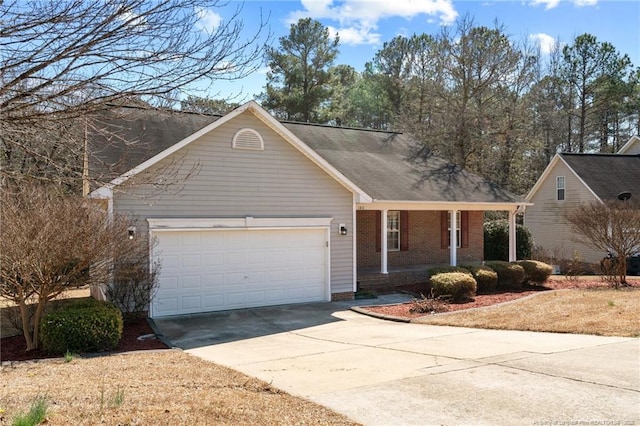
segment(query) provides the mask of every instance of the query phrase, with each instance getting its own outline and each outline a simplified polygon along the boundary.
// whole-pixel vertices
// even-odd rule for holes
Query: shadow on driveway
[[[153,320],[155,330],[167,345],[181,348],[186,350],[211,345],[230,342],[297,330],[335,322],[343,320],[333,315],[336,312],[347,310],[354,306],[374,305],[405,302],[411,299],[409,295],[399,294],[381,296],[377,299],[370,299],[330,302],[311,303],[254,308],[161,318]]]

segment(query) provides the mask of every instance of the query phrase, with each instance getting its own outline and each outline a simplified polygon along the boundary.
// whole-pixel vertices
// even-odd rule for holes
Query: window
[[[469,247],[469,211],[457,211],[456,218],[456,230],[457,248],[465,248]],[[441,211],[441,249],[450,249],[450,239],[451,223],[449,211]]]
[[[461,246],[461,211],[457,211],[456,214],[456,237],[457,245],[456,247],[460,248]],[[448,214],[447,230],[448,234],[448,247],[450,247],[450,243],[451,221],[451,216],[452,215]]]
[[[376,252],[381,252],[381,247],[382,233],[383,229],[387,229],[387,251],[405,251],[409,250],[409,218],[408,211],[404,210],[402,211],[387,211],[387,223],[383,225],[381,220],[382,212],[377,210],[376,215],[376,232],[375,236]]]
[[[557,201],[561,201],[565,200],[565,177],[563,176],[558,176],[556,179],[556,183]]]
[[[400,211],[389,211],[387,217],[387,247],[388,251],[400,251]]]

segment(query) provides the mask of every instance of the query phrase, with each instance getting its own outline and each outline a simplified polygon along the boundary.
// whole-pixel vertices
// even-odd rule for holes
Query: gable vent
[[[249,128],[244,128],[237,131],[233,137],[232,146],[234,149],[257,150],[264,150],[264,144],[263,140],[261,136],[258,132],[253,129]]]

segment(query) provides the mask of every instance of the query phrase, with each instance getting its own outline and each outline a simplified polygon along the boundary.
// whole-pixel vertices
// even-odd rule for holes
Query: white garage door
[[[274,229],[270,230],[212,230],[183,231],[177,230],[154,232],[158,243],[154,250],[154,259],[161,262],[159,286],[152,305],[151,315],[155,317],[242,308],[327,300],[327,229]]]

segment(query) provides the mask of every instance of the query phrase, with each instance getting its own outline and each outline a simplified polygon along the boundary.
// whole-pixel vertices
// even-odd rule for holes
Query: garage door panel
[[[152,316],[161,316],[250,307],[326,300],[327,266],[326,229],[319,229],[285,230],[164,231],[157,233],[158,245],[154,250],[154,256],[162,262],[159,291],[153,301]]]
[[[201,276],[197,275],[199,276],[183,276],[182,279],[182,288],[187,289],[200,289],[201,287]]]

